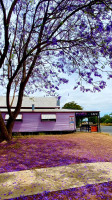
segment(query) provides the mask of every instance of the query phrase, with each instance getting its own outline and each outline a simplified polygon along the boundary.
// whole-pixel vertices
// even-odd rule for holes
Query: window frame
[[[56,123],[56,114],[49,114],[43,113],[45,114],[41,114],[41,120],[42,122],[47,121],[55,121]],[[45,115],[47,117],[48,115],[48,118],[45,118]],[[51,117],[53,117],[54,118],[49,118]],[[42,117],[43,115],[43,119]],[[50,117],[49,117],[49,116],[50,116]]]
[[[23,121],[23,115],[22,114],[18,114],[15,120],[16,121]],[[9,117],[9,114],[5,114],[5,121],[8,121]],[[19,117],[21,118],[18,118]]]

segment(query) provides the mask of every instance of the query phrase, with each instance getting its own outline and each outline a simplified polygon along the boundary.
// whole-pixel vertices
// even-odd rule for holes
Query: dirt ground
[[[0,173],[12,171],[17,171],[29,169],[39,168],[60,166],[78,163],[104,162],[112,162],[112,136],[107,134],[99,133],[91,133],[80,132],[76,133],[59,135],[46,135],[28,136],[24,136],[15,138],[8,144],[4,142],[0,144]],[[55,199],[61,199],[65,200],[70,199],[93,199],[91,200],[98,199],[107,199],[112,200],[112,181],[107,183],[91,185],[88,185],[84,187],[61,191],[51,192],[45,192],[45,193],[27,197],[20,197],[15,199],[50,199],[54,200]]]

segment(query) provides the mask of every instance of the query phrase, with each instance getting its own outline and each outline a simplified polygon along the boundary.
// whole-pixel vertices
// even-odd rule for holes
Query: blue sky
[[[60,95],[62,94],[61,102],[61,106],[68,102],[74,101],[83,107],[83,110],[100,111],[100,116],[103,116],[105,114],[110,114],[112,111],[112,81],[108,83],[107,87],[100,92],[93,93],[87,92],[89,93],[83,93],[79,90],[81,89],[74,90],[72,89],[70,84],[59,87],[61,88]]]
[[[73,77],[69,77],[70,80],[68,84],[63,84],[59,86],[60,90],[56,92],[58,92],[59,96],[61,96],[60,104],[61,108],[65,103],[73,101],[75,101],[75,102],[83,107],[83,110],[92,111],[100,111],[100,115],[101,117],[105,114],[110,114],[112,111],[112,79],[111,79],[107,81],[107,85],[105,89],[104,89],[100,92],[93,93],[89,92],[84,93],[80,91],[80,89],[73,90],[74,85],[74,81]],[[40,97],[47,96],[47,94],[42,92],[38,92],[29,96],[33,96]],[[0,95],[4,95],[5,97],[5,93],[4,93],[2,88],[0,88]]]
[[[107,85],[101,92],[97,92],[93,93],[92,92],[88,92],[82,93],[84,92],[80,91],[80,88],[73,90],[74,86],[75,86],[77,81],[79,81],[78,76],[79,75],[73,74],[70,76],[69,76],[66,74],[62,74],[60,73],[59,75],[65,78],[69,79],[69,83],[60,85],[60,90],[56,92],[61,96],[60,104],[61,108],[65,103],[73,101],[83,107],[83,110],[92,111],[100,111],[100,115],[101,117],[105,115],[105,114],[109,114],[112,113],[112,79],[107,79],[107,73],[102,73],[102,77],[103,81],[105,81]],[[41,93],[34,94],[37,96],[46,96],[46,94],[41,92]],[[97,77],[93,77],[93,79],[96,81],[94,82],[101,81],[101,79]],[[86,85],[85,84],[86,88],[92,89],[92,85],[90,84]],[[107,71],[110,71],[110,69],[108,65],[105,65]],[[104,57],[103,59],[103,63],[105,61]],[[101,67],[99,66],[98,66],[99,68]],[[112,71],[111,72],[112,74]]]
[[[61,96],[61,100],[60,101],[61,107],[66,103],[68,102],[75,101],[75,102],[83,107],[83,110],[92,111],[100,111],[100,115],[101,117],[105,115],[106,114],[110,114],[112,111],[112,79],[108,80],[107,81],[107,85],[105,89],[104,89],[100,92],[93,93],[89,92],[84,93],[80,91],[80,89],[73,90],[74,82],[73,78],[70,78],[70,80],[68,84],[63,84],[59,86],[60,90],[58,92],[59,96]],[[35,96],[46,96],[46,94],[42,92],[37,92],[39,93],[35,93]]]
[[[110,114],[112,111],[112,79],[105,81],[107,82],[107,86],[100,92],[90,93],[92,92],[86,92],[84,93],[80,91],[80,89],[73,90],[74,83],[73,79],[71,79],[68,84],[64,85],[66,84],[60,86],[60,90],[59,92],[62,97],[61,100],[61,106],[68,102],[74,101],[83,107],[83,110],[94,110],[102,112],[100,114],[102,117],[105,114]]]

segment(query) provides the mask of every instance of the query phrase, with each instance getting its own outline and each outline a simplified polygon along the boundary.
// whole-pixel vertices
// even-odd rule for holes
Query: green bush
[[[112,123],[112,117],[109,115],[103,115],[105,116],[101,117],[100,122],[103,123]]]
[[[39,132],[39,135],[47,135],[43,132]]]

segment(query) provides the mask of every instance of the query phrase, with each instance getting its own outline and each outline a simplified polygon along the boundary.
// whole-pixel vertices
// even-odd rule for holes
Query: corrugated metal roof
[[[91,111],[77,110],[63,109],[35,109],[33,112],[32,109],[21,109],[20,112],[32,112],[36,113],[34,112],[43,113],[54,113],[58,112],[61,113],[59,112],[68,113],[84,113],[87,112],[85,113],[89,112],[87,113],[92,112],[101,112],[99,111]],[[7,109],[6,109],[2,108],[4,109],[0,109],[1,112],[7,112]],[[10,109],[13,111],[14,111],[14,109]]]
[[[21,108],[22,107],[32,107],[32,104],[34,104],[34,107],[41,107],[39,108],[44,107],[42,108],[47,107],[53,108],[56,107],[60,107],[58,106],[57,105],[57,97],[53,96],[55,97],[23,97],[23,100]],[[4,96],[0,96],[0,107],[6,107],[6,97]],[[16,98],[15,96],[14,101],[12,105],[12,107],[15,107],[17,103],[17,96]],[[12,98],[12,96],[10,99],[11,102]]]

